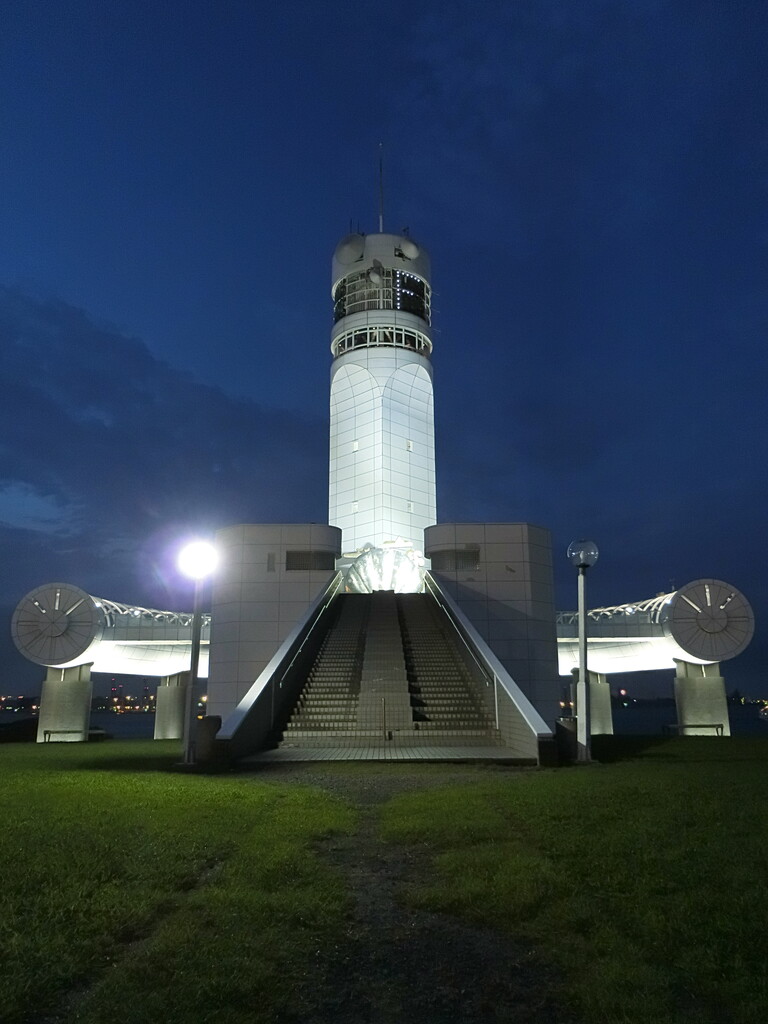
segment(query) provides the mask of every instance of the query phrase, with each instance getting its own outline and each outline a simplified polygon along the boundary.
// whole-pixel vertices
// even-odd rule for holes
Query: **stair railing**
[[[237,756],[260,749],[274,728],[278,719],[283,717],[293,705],[297,696],[291,685],[283,686],[284,682],[290,683],[293,670],[310,642],[315,639],[315,631],[342,588],[344,575],[338,571],[283,642],[245,695],[223,724],[217,738],[229,742],[233,753]]]
[[[495,726],[498,731],[499,723],[498,682],[496,674],[491,667],[479,658],[475,648],[469,641],[456,621],[451,608],[447,605],[442,592],[430,573],[425,573],[425,588],[444,611],[455,634],[474,663],[487,688],[492,686],[494,694],[494,714]]]
[[[488,686],[493,685],[496,729],[500,729],[499,686],[503,690],[519,713],[527,728],[538,740],[551,739],[552,731],[539,713],[509,674],[486,642],[449,595],[443,592],[438,582],[430,572],[425,572],[425,589],[445,613],[455,633],[461,640]]]

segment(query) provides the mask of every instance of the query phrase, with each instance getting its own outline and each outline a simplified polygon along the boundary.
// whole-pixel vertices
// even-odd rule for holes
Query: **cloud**
[[[207,532],[235,522],[320,521],[326,517],[327,475],[326,427],[323,422],[232,397],[156,359],[140,340],[122,335],[117,329],[94,322],[85,312],[58,300],[44,301],[0,287],[0,546],[4,567],[0,604],[8,611],[30,587],[57,578],[73,582],[100,596],[155,606],[186,599],[174,590],[173,574],[167,572],[168,549],[184,532]]]
[[[27,484],[16,481],[6,481],[0,485],[0,527],[5,526],[20,527],[44,533],[66,533],[69,529],[74,513],[73,509],[64,508],[51,496],[40,493]]]

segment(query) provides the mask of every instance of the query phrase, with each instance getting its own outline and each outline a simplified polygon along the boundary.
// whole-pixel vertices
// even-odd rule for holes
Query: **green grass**
[[[248,1023],[301,1019],[301,992],[312,984],[311,963],[344,934],[349,895],[313,849],[317,838],[356,828],[354,810],[326,793],[298,785],[262,784],[257,776],[186,774],[173,768],[179,744],[133,742],[0,746],[0,843],[3,894],[0,918],[0,1020],[12,1024],[49,1019],[61,1024]],[[476,775],[478,781],[462,786],[433,786],[444,766],[386,766],[393,776],[423,772],[433,785],[395,798],[380,808],[382,841],[420,844],[432,858],[434,872],[427,884],[411,884],[403,897],[424,908],[444,911],[529,941],[543,961],[558,964],[564,985],[561,1000],[591,1024],[763,1024],[768,997],[765,949],[768,920],[768,742],[703,738],[636,744],[604,743],[595,750],[607,763],[581,768]],[[356,787],[382,765],[339,764],[338,775]]]
[[[353,827],[350,809],[327,795],[304,787],[266,786],[242,776],[189,775],[172,771],[179,745],[134,742],[97,745],[7,745],[0,747],[3,895],[0,919],[0,1020],[21,1023],[30,1013],[86,1022],[202,1021],[267,1022],[290,1006],[291,979],[298,977],[307,956],[340,929],[346,901],[342,883],[325,869],[310,848],[318,837]]]
[[[434,882],[408,891],[407,898],[419,907],[451,913],[529,939],[544,958],[559,965],[571,999],[586,1021],[631,1024],[688,1021],[703,1024],[764,1022],[768,1003],[767,947],[768,915],[768,742],[703,738],[666,741],[647,748],[636,761],[516,775],[508,780],[404,794],[384,807],[382,835],[393,842],[426,844],[434,856]],[[606,744],[601,753],[614,759],[622,744]]]

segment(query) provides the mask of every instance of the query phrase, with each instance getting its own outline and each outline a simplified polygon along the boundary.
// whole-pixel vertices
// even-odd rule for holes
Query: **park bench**
[[[722,723],[688,723],[681,725],[677,723],[663,725],[663,733],[673,733],[679,735],[685,735],[685,730],[690,729],[711,729],[715,731],[718,736],[722,736],[724,731],[724,727]]]
[[[53,735],[76,735],[81,736],[83,731],[79,729],[71,730],[56,730],[48,729],[43,731],[44,738],[44,742],[49,743]]]

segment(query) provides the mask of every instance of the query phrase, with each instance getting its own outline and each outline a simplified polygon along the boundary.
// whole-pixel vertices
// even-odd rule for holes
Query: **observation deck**
[[[385,346],[409,349],[428,357],[432,350],[431,327],[431,298],[429,257],[424,250],[408,237],[381,233],[372,235],[352,234],[341,240],[334,253],[332,267],[332,297],[334,305],[334,325],[331,336],[331,348],[335,358],[354,349]]]

